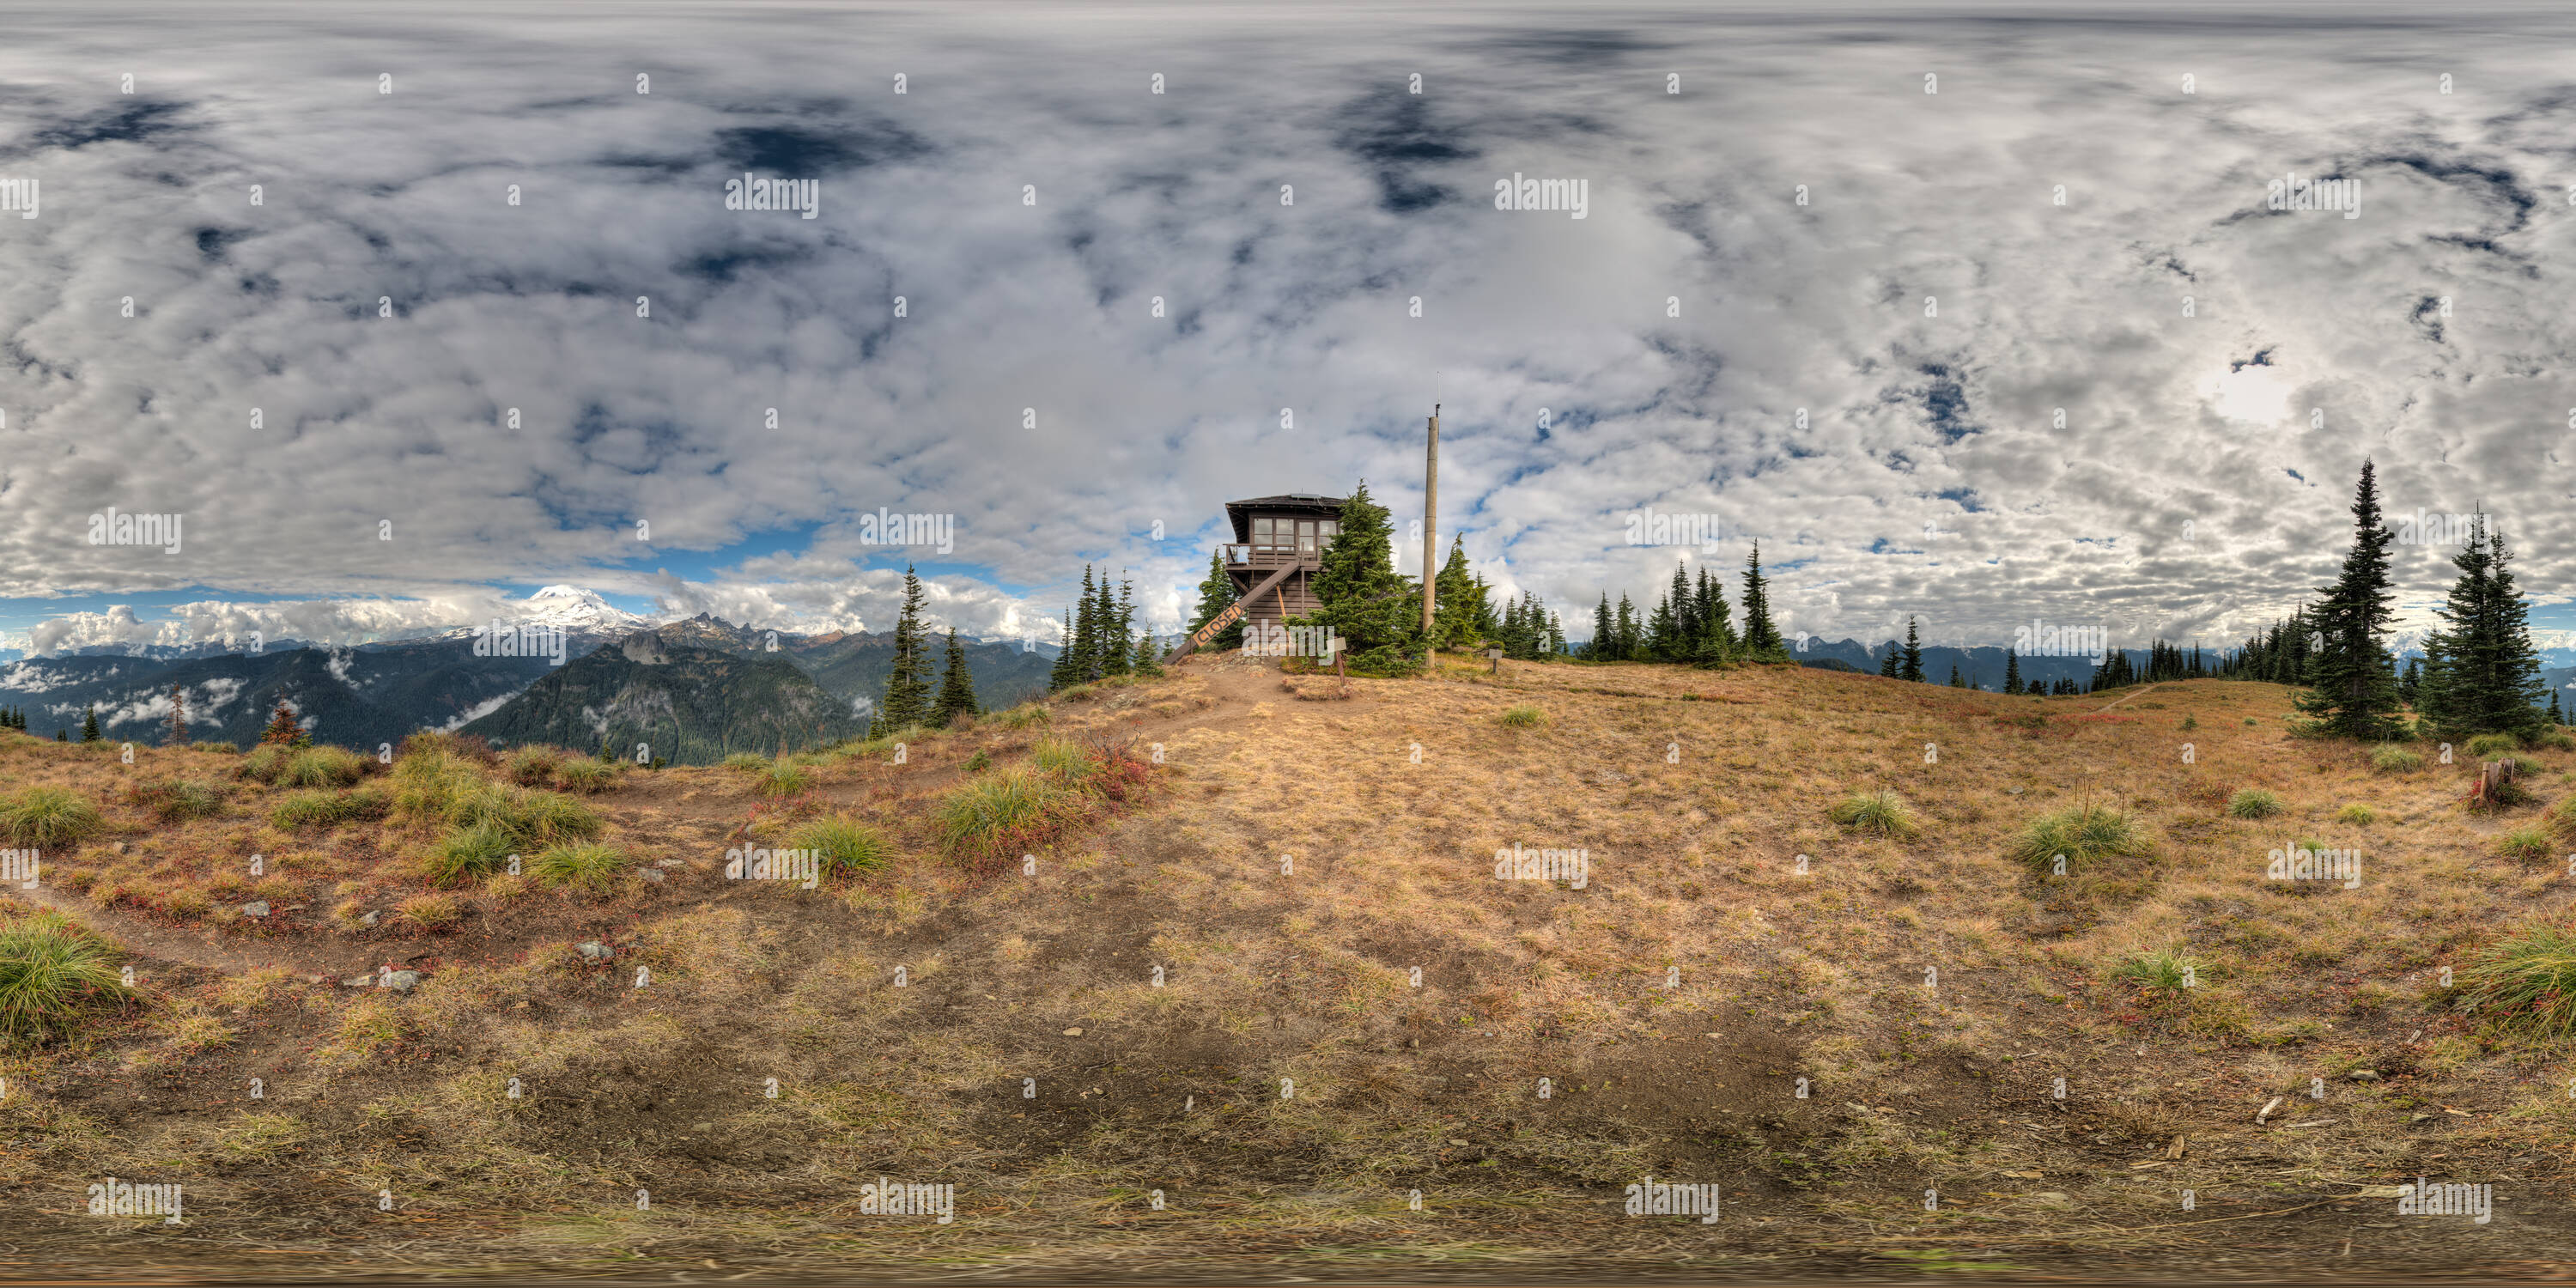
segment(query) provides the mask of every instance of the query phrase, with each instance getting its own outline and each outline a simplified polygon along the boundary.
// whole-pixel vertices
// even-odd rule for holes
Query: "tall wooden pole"
[[[1435,403],[1435,412],[1429,419],[1426,450],[1425,507],[1423,550],[1423,586],[1421,628],[1427,639],[1432,631],[1436,596],[1436,495],[1439,407]]]

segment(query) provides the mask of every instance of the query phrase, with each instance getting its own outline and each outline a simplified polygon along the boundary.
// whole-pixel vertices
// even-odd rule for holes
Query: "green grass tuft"
[[[1017,730],[1051,723],[1051,714],[1048,708],[1032,701],[1013,708],[998,717],[1006,728]]]
[[[133,994],[123,985],[113,946],[62,914],[48,910],[0,921],[0,1039],[15,1043],[39,1043],[75,1032],[88,1019],[122,1006]]]
[[[2423,757],[2417,752],[2399,747],[2383,746],[2374,750],[2371,757],[2371,763],[2374,770],[2385,773],[2407,773],[2421,769],[2424,763]]]
[[[316,746],[293,752],[286,760],[274,781],[279,786],[293,788],[316,788],[353,786],[364,774],[363,760],[345,748]]]
[[[612,790],[617,786],[620,770],[618,766],[588,758],[578,758],[561,763],[554,771],[555,784],[564,791],[585,794],[598,794]]]
[[[2470,738],[2465,745],[2465,750],[2470,756],[2482,759],[2492,758],[2503,759],[2498,753],[2514,752],[2523,749],[2523,741],[2516,735],[2509,732],[2497,732],[2477,735]]]
[[[270,811],[270,824],[282,830],[311,826],[327,826],[349,821],[381,819],[390,811],[391,800],[382,788],[363,788],[345,792],[310,790],[296,792],[280,800]]]
[[[2064,855],[2070,875],[2078,872],[2098,860],[2119,857],[2146,857],[2153,851],[2142,829],[2124,812],[2109,807],[2086,806],[2058,811],[2033,821],[2011,848],[2012,857],[2039,874],[2053,874],[2055,857]]]
[[[2352,804],[2342,807],[2336,815],[2337,821],[2348,824],[2367,825],[2377,822],[2377,812],[2365,804]]]
[[[591,843],[554,846],[540,853],[528,867],[528,872],[549,887],[578,889],[592,893],[604,892],[614,885],[617,878],[632,867],[632,861],[624,852],[607,845]]]
[[[805,768],[786,761],[768,763],[765,768],[753,781],[754,794],[767,798],[777,799],[799,795],[809,790],[812,785],[811,776]]]
[[[728,771],[751,773],[765,771],[771,763],[769,758],[754,753],[740,752],[729,754],[720,763],[720,767]]]
[[[944,847],[951,857],[970,864],[1005,858],[1042,843],[1082,810],[1081,795],[1046,775],[1017,767],[968,781],[948,791],[935,810],[935,824]]]
[[[2576,933],[2556,926],[2536,925],[2517,929],[2487,947],[2459,976],[2461,1008],[2494,1019],[2505,1028],[2552,1040],[2563,1040],[2576,1030]]]
[[[2549,830],[2539,826],[2528,826],[2507,832],[2498,838],[2497,844],[2500,854],[2528,862],[2546,859],[2554,848]]]
[[[1536,705],[1522,704],[1511,707],[1503,712],[1499,718],[1501,725],[1510,728],[1536,728],[1545,723],[1544,713]]]
[[[2284,806],[2277,795],[2265,789],[2247,788],[2238,791],[2231,796],[2226,810],[2230,816],[2243,819],[2256,819],[2272,817],[2283,812]]]
[[[28,787],[0,799],[0,835],[22,846],[40,848],[63,848],[74,844],[103,829],[104,820],[95,806],[72,790],[55,787]]]
[[[1828,811],[1832,821],[1853,829],[1892,838],[1912,837],[1918,830],[1911,807],[1893,790],[1880,789],[1851,795]]]
[[[899,856],[893,844],[878,827],[842,814],[813,820],[794,831],[785,848],[815,850],[821,875],[854,875],[879,871]]]

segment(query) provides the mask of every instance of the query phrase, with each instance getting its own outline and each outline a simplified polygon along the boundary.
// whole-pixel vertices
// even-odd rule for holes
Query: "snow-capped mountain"
[[[548,585],[527,597],[520,611],[505,621],[510,625],[529,624],[558,627],[570,632],[603,635],[621,635],[650,625],[648,618],[615,608],[593,591],[568,585]]]

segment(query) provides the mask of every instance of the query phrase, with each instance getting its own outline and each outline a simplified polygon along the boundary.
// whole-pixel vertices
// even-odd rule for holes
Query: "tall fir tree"
[[[1063,619],[1063,635],[1058,656],[1050,670],[1049,691],[1061,691],[1077,683],[1076,677],[1078,661],[1076,649],[1075,614],[1068,608]]]
[[[1444,649],[1469,649],[1483,640],[1483,624],[1490,616],[1490,609],[1484,597],[1484,587],[1472,571],[1463,550],[1463,534],[1453,534],[1453,545],[1437,574],[1433,632],[1435,646]]]
[[[2016,650],[2008,648],[2003,692],[2009,695],[2019,695],[2022,691],[2022,683],[2018,667]]]
[[[1921,682],[1925,680],[1915,617],[1909,617],[1898,678],[1910,682]]]
[[[948,630],[944,660],[945,673],[930,717],[931,727],[944,728],[959,716],[972,716],[980,713],[967,657],[954,626]]]
[[[166,745],[173,747],[185,747],[189,741],[186,717],[186,703],[184,687],[174,683],[171,690],[172,712],[168,725]]]
[[[1754,660],[1775,661],[1790,661],[1782,639],[1771,617],[1767,592],[1768,580],[1761,571],[1757,541],[1752,548],[1744,576],[1742,642],[1745,653]]]
[[[1898,641],[1892,639],[1886,642],[1886,652],[1881,664],[1880,675],[1886,678],[1900,678],[1901,646]]]
[[[2483,513],[2472,514],[2467,544],[2451,561],[2460,571],[2445,606],[2435,611],[2444,624],[2426,644],[2428,661],[2418,689],[2425,721],[2434,736],[2452,741],[2490,732],[2535,733],[2543,723],[2539,703],[2546,686],[2528,629],[2526,609],[2510,568],[2511,556],[2500,533],[2491,531]]]
[[[1343,504],[1336,538],[1323,550],[1311,585],[1319,606],[1309,622],[1328,628],[1354,654],[1418,643],[1420,614],[1419,589],[1394,569],[1391,522],[1387,511],[1372,500],[1363,480]]]
[[[2409,657],[2400,681],[2400,699],[2411,708],[2418,707],[2420,694],[2421,672],[2419,658]]]
[[[1193,635],[1236,602],[1237,596],[1232,580],[1225,568],[1221,552],[1212,552],[1208,575],[1199,585],[1199,599],[1185,633]],[[1241,647],[1243,632],[1242,623],[1239,617],[1211,637],[1202,647],[1209,650],[1231,650]]]
[[[1103,672],[1107,675],[1126,675],[1130,673],[1133,659],[1132,626],[1133,613],[1132,580],[1122,573],[1118,596],[1111,610],[1112,623],[1103,652]],[[1104,574],[1102,593],[1105,600],[1107,588]]]
[[[82,728],[81,742],[95,742],[101,740],[102,735],[94,704],[86,708]]]
[[[1605,590],[1601,595],[1594,617],[1594,634],[1588,649],[1589,655],[1596,660],[1611,660],[1616,648],[1615,625]]]
[[[908,564],[905,580],[904,598],[897,624],[893,664],[887,679],[882,709],[888,731],[898,731],[928,723],[930,715],[932,666],[922,614],[923,595],[916,571]]]
[[[2395,535],[2382,524],[2373,462],[2365,458],[2353,503],[2354,538],[2336,585],[2319,589],[2327,598],[2312,614],[2319,647],[2306,667],[2309,691],[2297,700],[2298,710],[2316,719],[2325,731],[2368,742],[2398,738],[2404,730],[2394,717],[2400,702],[2392,663],[2380,640],[2393,617],[2388,548]]]

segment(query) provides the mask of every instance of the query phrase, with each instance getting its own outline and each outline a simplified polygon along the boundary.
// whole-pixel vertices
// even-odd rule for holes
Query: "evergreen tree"
[[[929,723],[930,713],[932,664],[928,652],[926,627],[922,619],[923,596],[919,580],[910,564],[905,577],[905,596],[897,624],[893,667],[887,678],[882,710],[888,730],[899,731]]]
[[[68,730],[59,726],[54,737],[57,742],[68,742]]]
[[[2017,663],[2017,655],[2015,650],[2008,647],[2003,692],[2008,695],[2019,695],[2022,691],[2022,683]]]
[[[1642,641],[1642,629],[1635,610],[1628,596],[1623,592],[1614,616],[1614,628],[1617,638],[1613,656],[1617,660],[1636,660]]]
[[[1958,688],[1968,687],[1961,677],[1958,667],[1954,661],[1950,669],[1950,676],[1947,687]]]
[[[1481,624],[1490,614],[1479,580],[1475,577],[1463,552],[1463,535],[1453,533],[1453,545],[1436,576],[1433,634],[1434,647],[1446,649],[1468,649],[1482,640]]]
[[[1125,661],[1127,644],[1118,606],[1110,594],[1105,565],[1101,570],[1094,601],[1092,647],[1087,663],[1087,678],[1096,680],[1114,673],[1112,664]]]
[[[2428,659],[2420,686],[2423,716],[2434,736],[2453,741],[2488,732],[2533,733],[2541,726],[2540,700],[2544,686],[2527,624],[2527,611],[2510,570],[2510,556],[2500,533],[2490,531],[2483,513],[2472,515],[2468,543],[2452,562],[2461,571],[2443,608],[2435,610],[2445,624],[2427,642]]]
[[[1747,569],[1744,574],[1742,646],[1748,657],[1761,661],[1790,661],[1782,639],[1771,618],[1767,595],[1767,581],[1760,569],[1758,541],[1749,553]]]
[[[1074,613],[1068,608],[1063,618],[1064,630],[1058,657],[1050,670],[1049,691],[1060,691],[1076,683],[1077,655],[1075,649]],[[1240,633],[1239,626],[1230,629],[1239,642]]]
[[[1566,643],[1560,616],[1551,612],[1547,614],[1548,618],[1547,637],[1547,651],[1552,655],[1565,653]]]
[[[1886,652],[1881,664],[1880,676],[1893,679],[1900,677],[1901,647],[1898,641],[1891,639],[1886,642]]]
[[[1346,641],[1345,647],[1356,655],[1380,648],[1418,643],[1420,620],[1419,589],[1394,569],[1391,522],[1386,510],[1372,501],[1363,480],[1342,506],[1337,537],[1324,549],[1311,586],[1320,606],[1307,623],[1325,627]]]
[[[2419,658],[2409,658],[2400,681],[2400,698],[2411,708],[2418,707],[2420,694],[2421,672]]]
[[[1132,580],[1122,573],[1118,596],[1110,611],[1111,627],[1106,636],[1102,659],[1102,669],[1105,675],[1128,675],[1132,669],[1133,649],[1133,621]],[[1102,592],[1105,600],[1107,587],[1104,574]]]
[[[2562,714],[2559,696],[2556,690],[2552,689],[2550,693],[2550,704],[2548,714],[2548,722],[2554,726],[2566,723]]]
[[[183,686],[174,683],[171,689],[172,711],[168,727],[166,746],[181,747],[188,744],[188,732],[185,715],[185,694]]]
[[[1902,662],[1897,678],[1910,682],[1923,682],[1925,677],[1922,667],[1920,650],[1915,619],[1909,615],[1907,631],[1902,654]]]
[[[1609,660],[1616,645],[1613,619],[1605,590],[1596,608],[1593,639],[1588,647],[1589,656],[1597,660]]]
[[[1098,647],[1098,621],[1095,609],[1095,588],[1090,564],[1086,564],[1080,591],[1077,597],[1073,622],[1072,667],[1072,682],[1076,684],[1086,683],[1096,678],[1093,667]]]
[[[260,741],[262,745],[273,744],[294,747],[309,744],[309,737],[302,728],[294,713],[282,699],[274,710],[271,719],[263,731]]]
[[[1193,635],[1234,603],[1237,597],[1233,583],[1225,569],[1221,552],[1212,552],[1208,576],[1200,583],[1197,607],[1184,633]],[[1240,617],[1208,639],[1203,648],[1215,650],[1235,649],[1241,647],[1243,631]]]
[[[2296,701],[2299,710],[2317,719],[2326,730],[2342,736],[2371,741],[2393,739],[2403,732],[2393,717],[2400,700],[2392,664],[2380,640],[2393,615],[2387,549],[2395,535],[2382,525],[2373,463],[2366,459],[2351,508],[2356,535],[2336,584],[2319,590],[2328,598],[2313,611],[2319,647],[2303,678],[2311,688]]]
[[[974,691],[967,658],[954,626],[948,632],[944,662],[945,673],[929,722],[934,727],[946,727],[958,716],[971,716],[981,713]]]
[[[94,704],[86,708],[82,729],[81,742],[100,742],[102,735]]]
[[[1161,664],[1162,649],[1150,627],[1139,633],[1131,665],[1131,673],[1147,677],[1159,677],[1164,674]]]

